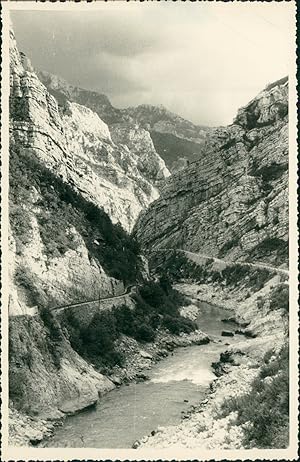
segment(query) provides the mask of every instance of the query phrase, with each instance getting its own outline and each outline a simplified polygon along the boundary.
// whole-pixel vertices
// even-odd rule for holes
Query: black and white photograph
[[[245,2],[131,1],[60,2],[2,1],[2,208],[2,404],[3,450],[8,460],[99,459],[109,455],[110,459],[182,460],[297,459],[297,263],[296,30],[296,2]]]

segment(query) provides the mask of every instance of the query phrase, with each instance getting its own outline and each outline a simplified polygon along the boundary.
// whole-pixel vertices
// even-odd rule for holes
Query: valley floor
[[[259,311],[257,305],[257,298],[269,292],[277,282],[278,277],[276,275],[260,292],[256,293],[245,301],[241,289],[227,293],[226,288],[215,285],[182,283],[177,285],[177,289],[197,300],[201,299],[232,310],[233,316],[238,324],[247,321],[249,331],[253,333],[253,337],[250,342],[242,340],[230,345],[227,352],[220,357],[220,362],[213,364],[218,377],[211,384],[209,394],[196,408],[192,409],[188,418],[183,420],[181,424],[175,426],[159,427],[156,431],[140,440],[138,448],[168,448],[172,447],[194,449],[243,449],[244,429],[252,423],[242,424],[238,423],[236,411],[231,412],[231,403],[250,392],[254,379],[258,377],[265,354],[272,348],[274,354],[279,352],[285,341],[283,317],[278,313]],[[229,409],[226,413],[227,403],[229,403]],[[266,376],[265,381],[271,378]]]
[[[117,386],[130,383],[131,381],[142,382],[148,379],[147,372],[155,363],[166,357],[176,348],[209,343],[210,339],[206,334],[198,330],[189,334],[174,335],[164,331],[158,332],[155,342],[144,344],[139,343],[133,338],[122,336],[118,341],[117,347],[119,351],[125,354],[126,361],[123,367],[115,366],[113,375],[107,376],[107,380],[111,385],[102,391],[101,396]],[[60,413],[52,415],[47,415],[42,419],[38,416],[30,416],[21,413],[11,407],[9,423],[9,437],[11,446],[35,446],[45,439],[52,435],[56,428],[63,424],[64,419],[68,416],[84,410],[85,406],[80,406],[80,402],[72,402],[71,411],[64,414]],[[93,404],[89,402],[89,406]]]
[[[262,308],[258,301],[263,297],[268,297],[269,292],[280,282],[280,276],[275,276],[260,290],[245,298],[246,288],[238,287],[234,289],[214,283],[202,284],[186,281],[175,285],[175,288],[190,298],[192,304],[182,309],[182,313],[193,319],[197,314],[200,300],[229,310],[232,314],[231,320],[235,323],[240,335],[234,335],[234,342],[229,338],[228,348],[217,363],[213,364],[217,378],[211,382],[209,394],[201,403],[193,407],[180,424],[175,426],[159,427],[136,443],[134,447],[168,448],[174,445],[189,448],[242,448],[244,427],[236,424],[237,412],[230,412],[224,416],[223,408],[225,402],[249,392],[253,380],[258,376],[264,355],[271,347],[278,352],[284,342],[285,337],[283,317],[280,311],[270,311],[267,306]],[[164,331],[158,332],[155,343],[142,344],[131,338],[123,336],[118,340],[118,348],[126,357],[125,367],[115,367],[114,372],[109,378],[114,384],[111,388],[131,381],[142,382],[148,378],[149,369],[158,361],[168,356],[171,351],[178,347],[204,344],[210,341],[215,343],[219,341],[213,334],[208,336],[202,332],[200,324],[200,330],[189,334],[173,335]],[[36,445],[52,434],[56,426],[62,424],[62,418],[42,419],[22,415],[16,411],[12,411],[10,421],[10,444],[16,446]],[[251,335],[250,339],[242,335],[242,331]],[[241,329],[242,324],[248,328]]]

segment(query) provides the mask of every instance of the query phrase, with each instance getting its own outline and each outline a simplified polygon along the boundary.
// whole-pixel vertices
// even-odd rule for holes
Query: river
[[[52,438],[42,445],[49,447],[79,447],[102,448],[131,448],[133,443],[159,426],[175,425],[180,422],[182,415],[190,406],[198,403],[203,399],[209,388],[209,384],[215,377],[211,367],[211,363],[218,360],[220,353],[228,347],[224,344],[240,339],[239,335],[232,337],[221,337],[221,330],[236,330],[236,325],[229,323],[224,324],[221,320],[233,314],[224,309],[210,305],[204,302],[198,302],[200,310],[197,320],[200,329],[210,335],[215,336],[215,342],[199,346],[191,346],[174,350],[173,354],[154,365],[147,373],[151,380],[141,383],[132,383],[127,386],[123,385],[102,397],[96,408],[84,411],[74,416],[68,417],[63,426],[58,428]]]

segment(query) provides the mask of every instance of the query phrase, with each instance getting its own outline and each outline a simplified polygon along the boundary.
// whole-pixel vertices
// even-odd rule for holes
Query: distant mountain
[[[208,131],[210,130],[209,127],[195,125],[191,122],[166,109],[163,105],[156,106],[145,104],[134,107],[130,107],[122,111],[126,113],[143,125],[149,130],[158,132],[172,134],[178,138],[189,140],[196,143],[201,143],[206,136]]]
[[[119,109],[114,107],[106,96],[98,92],[87,90],[68,84],[63,78],[39,70],[38,74],[40,79],[44,84],[48,90],[57,100],[62,102],[66,99],[83,105],[93,110],[110,127],[115,124],[135,124],[149,131],[156,151],[165,162],[170,171],[176,171],[186,166],[189,162],[197,160],[201,157],[204,142],[212,129],[208,127],[196,125],[189,121],[171,112],[161,105],[157,106],[145,104],[134,107]]]

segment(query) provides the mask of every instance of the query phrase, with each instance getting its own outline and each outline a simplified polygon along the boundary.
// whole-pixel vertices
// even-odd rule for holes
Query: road
[[[228,265],[239,264],[257,269],[266,269],[270,271],[279,273],[288,276],[290,271],[284,269],[271,266],[263,264],[254,263],[250,263],[242,261],[238,261],[234,262],[214,257],[200,253],[191,252],[183,249],[171,248],[160,248],[158,249],[151,249],[150,253],[151,252],[158,252],[175,251],[183,253],[187,255],[193,262],[199,263],[198,259],[210,259],[217,263],[224,264]],[[122,294],[116,295],[110,295],[106,297],[98,298],[71,304],[68,304],[51,308],[50,311],[59,312],[67,308],[82,306],[86,305],[90,303],[109,300],[116,300],[121,298],[131,293],[132,288],[137,287],[134,285],[129,285],[126,289]]]
[[[76,307],[86,305],[90,303],[102,301],[112,300],[116,300],[121,298],[130,293],[133,287],[136,287],[133,285],[129,285],[126,289],[122,294],[116,295],[110,295],[106,297],[103,297],[80,302],[69,304],[59,306],[51,308],[50,307],[50,311],[60,312],[67,308]]]
[[[186,250],[173,248],[161,248],[159,249],[151,249],[150,253],[151,252],[169,251],[171,250],[180,252],[186,254],[189,258],[197,263],[197,258],[210,259],[217,263],[222,263],[228,265],[238,264],[254,268],[255,269],[266,269],[270,271],[275,272],[289,276],[289,271],[284,269],[267,265],[266,264],[252,263],[241,261],[234,261],[236,262],[221,259],[200,253],[191,252]]]

